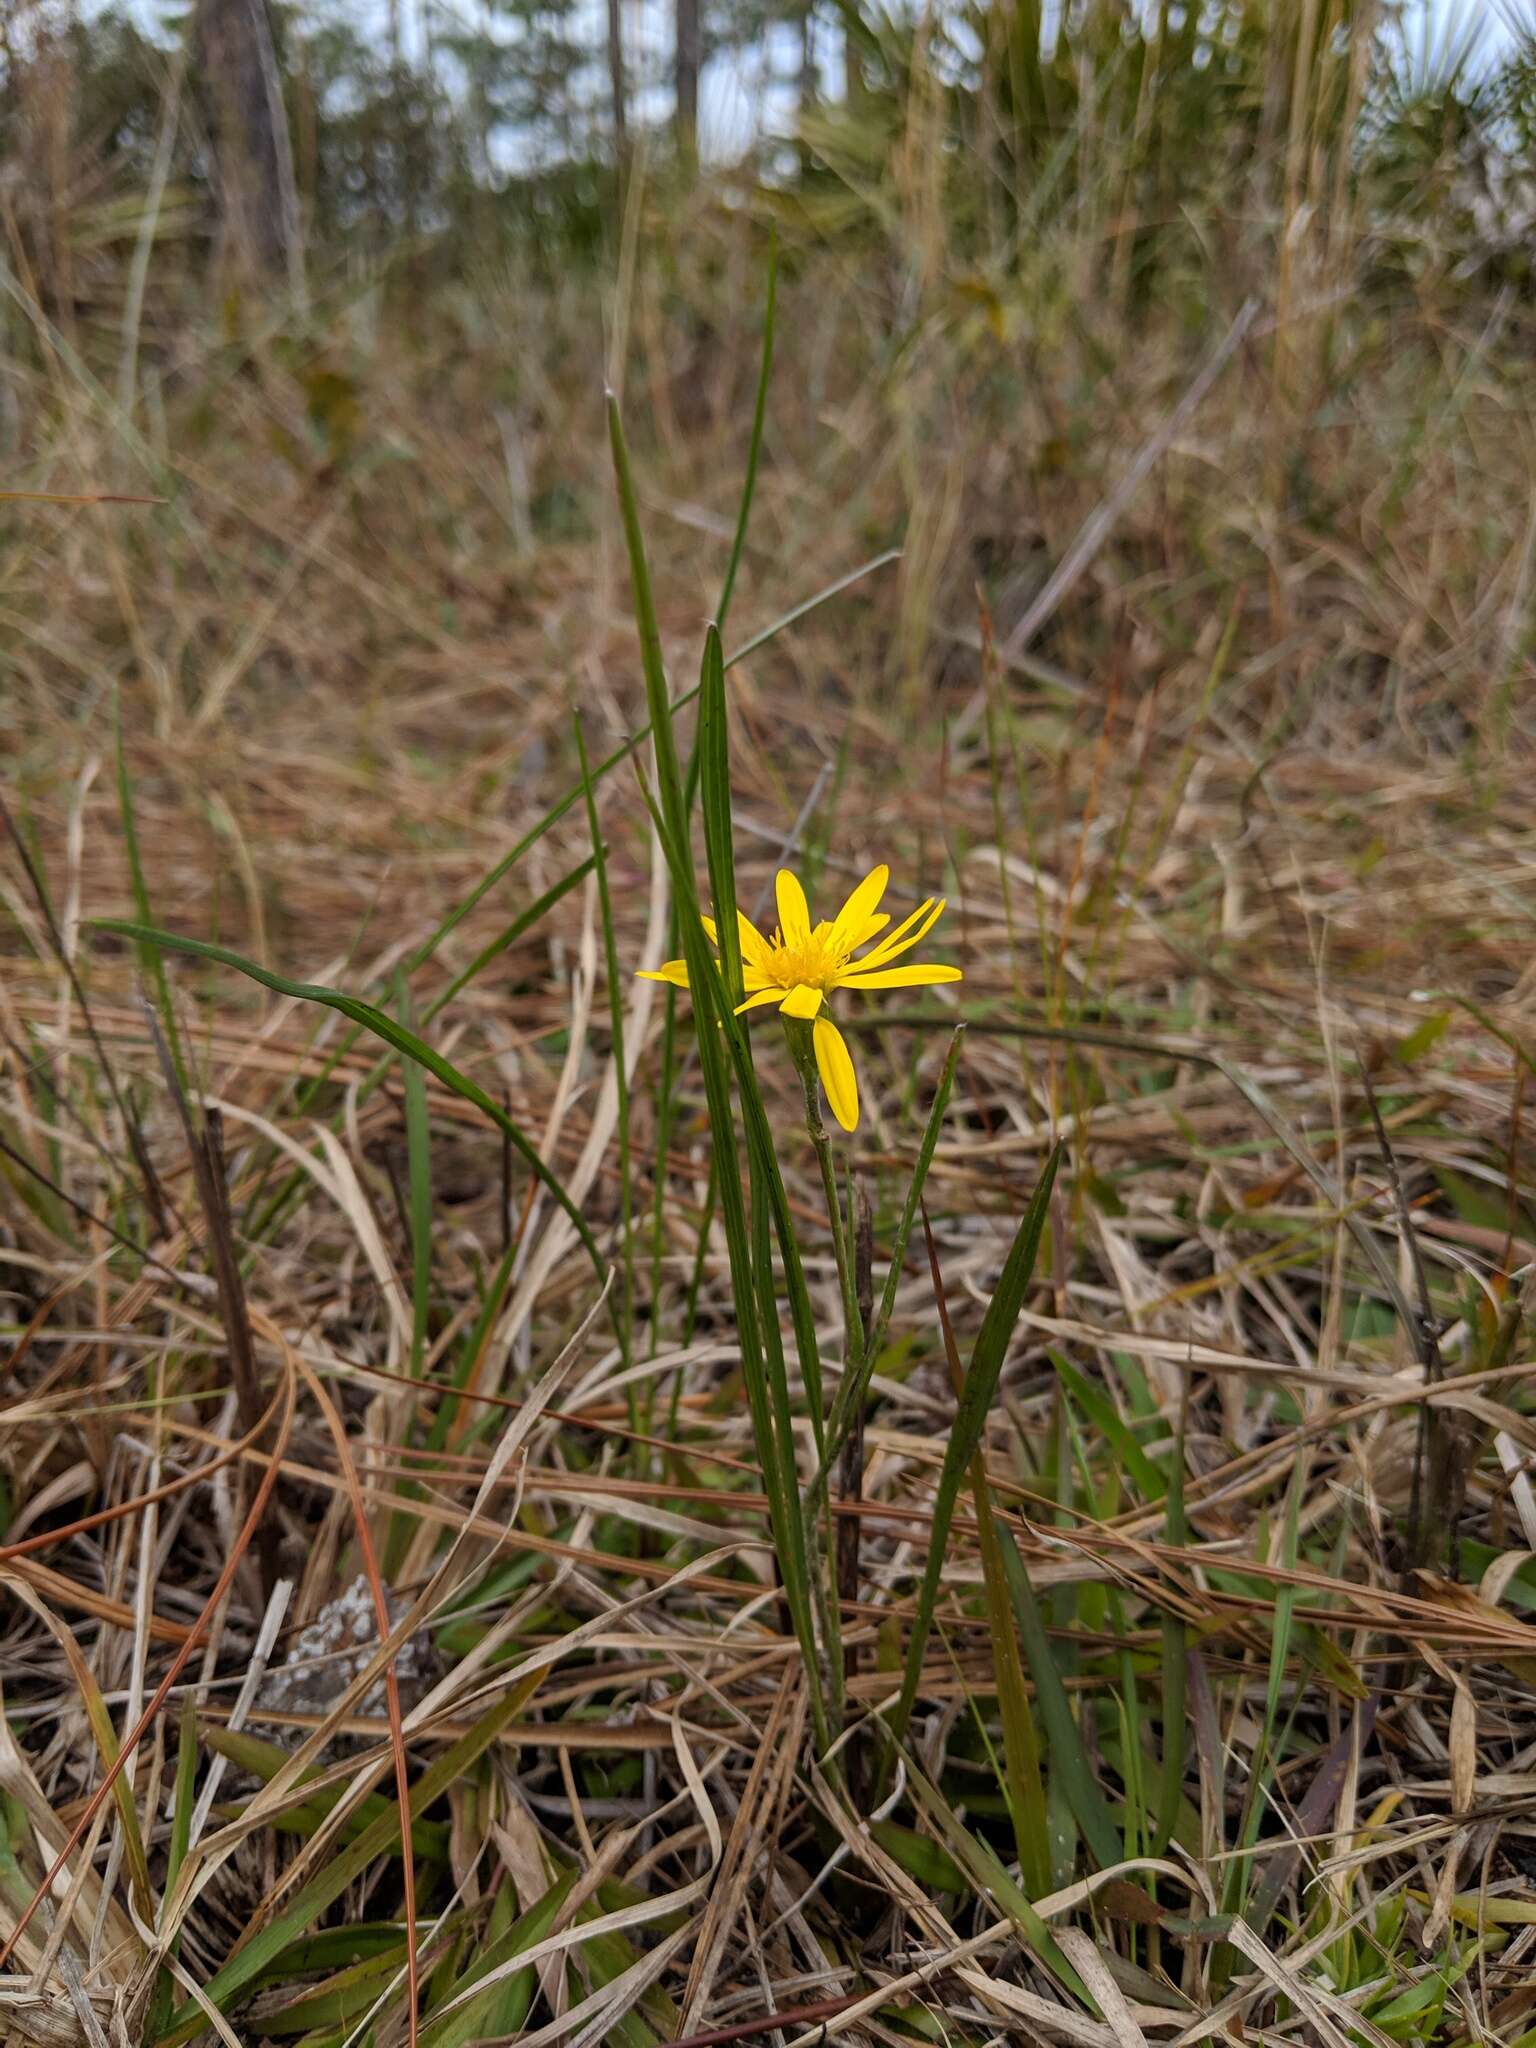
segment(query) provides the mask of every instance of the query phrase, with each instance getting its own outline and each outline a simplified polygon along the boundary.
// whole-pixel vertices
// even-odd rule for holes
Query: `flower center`
[[[824,929],[818,929],[796,945],[785,945],[780,931],[775,929],[763,971],[772,982],[787,989],[800,985],[827,989],[844,961],[846,954],[828,944]]]

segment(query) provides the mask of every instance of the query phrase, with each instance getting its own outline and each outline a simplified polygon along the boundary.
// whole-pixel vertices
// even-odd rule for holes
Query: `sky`
[[[705,153],[720,160],[738,155],[758,133],[788,133],[797,101],[792,81],[798,58],[798,37],[782,25],[754,49],[729,53],[707,63],[700,83],[700,141]],[[1481,24],[1480,60],[1492,63],[1511,45],[1515,21],[1536,33],[1536,0],[1407,0],[1402,9],[1402,38],[1410,51],[1421,57],[1460,39],[1471,23]],[[673,0],[624,0],[628,40],[633,46],[632,75],[665,76],[670,53]],[[408,29],[420,22],[422,6],[429,5],[441,16],[480,20],[481,0],[406,0],[399,10]],[[390,0],[319,0],[323,10],[363,21],[376,17],[382,32]],[[820,54],[824,91],[836,91],[834,33],[828,32]],[[165,15],[170,0],[126,0],[132,12],[152,21]],[[588,0],[593,15],[591,40],[595,51],[602,48],[606,0]],[[663,118],[666,105],[651,106],[641,99],[641,114]],[[919,0],[882,0],[892,6],[919,4]],[[87,12],[108,0],[83,0]],[[507,153],[511,162],[521,154],[514,142]],[[1047,33],[1053,9],[1046,6]]]

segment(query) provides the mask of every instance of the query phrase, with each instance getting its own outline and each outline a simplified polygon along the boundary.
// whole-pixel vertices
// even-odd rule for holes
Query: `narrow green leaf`
[[[626,1371],[632,1362],[635,1274],[633,1224],[629,1085],[625,1051],[624,1006],[607,867],[580,714],[573,721],[593,851],[590,864],[595,867],[602,931],[616,1091],[619,1159],[622,1284],[618,1322],[622,1364]],[[640,1420],[636,1390],[626,1381],[626,1394],[631,1425],[638,1428]]]
[[[1004,1741],[1003,1784],[1006,1805],[1013,1824],[1023,1880],[1029,1892],[1042,1897],[1051,1889],[1052,1863],[1039,1742],[1031,1712],[998,1539],[993,1524],[991,1497],[984,1454],[978,1445],[970,1463],[970,1481],[976,1517],[991,1648]],[[956,1395],[963,1389],[964,1373],[954,1335],[940,1263],[925,1209],[924,1230],[942,1338]]]
[[[774,344],[778,256],[776,230],[771,229],[764,323],[762,355],[741,501],[733,543],[716,615],[717,630],[723,631],[747,535],[761,451]]]
[[[421,2048],[463,2048],[471,2040],[516,2035],[525,2025],[535,1990],[535,1972],[530,1966],[491,1986],[482,1998],[470,2000],[438,2021],[426,2014],[420,2033]],[[544,1939],[580,1874],[573,1868],[562,1876],[498,1938],[473,1954],[470,1967],[453,1987],[445,2004],[476,1982]]]
[[[1180,1809],[1187,1762],[1185,1731],[1187,1684],[1187,1653],[1186,1626],[1182,1615],[1166,1609],[1162,1621],[1162,1735],[1163,1751],[1157,1829],[1151,1853],[1162,1856],[1172,1840]],[[1169,1466],[1166,1505],[1166,1538],[1170,1546],[1182,1547],[1187,1539],[1184,1511],[1185,1450],[1184,1422],[1181,1414]]]
[[[777,1315],[764,1313],[758,1290],[758,1270],[741,1187],[740,1157],[730,1090],[730,1071],[735,1070],[748,1129],[755,1206],[762,1187],[778,1190],[785,1227],[789,1212],[740,1025],[724,990],[703,926],[692,857],[688,818],[642,534],[618,406],[610,395],[609,422],[657,767],[657,795],[644,791],[669,869],[694,1012],[695,1041],[704,1080],[745,1382],[785,1590],[809,1675],[812,1718],[820,1746],[831,1737],[822,1696],[810,1599],[808,1549],[794,1461],[792,1427],[774,1428],[775,1408],[782,1426],[788,1416],[788,1392],[780,1356],[765,1349],[768,1329],[777,1347]],[[792,1228],[780,1228],[786,1269],[798,1271]]]
[[[279,1744],[213,1722],[204,1729],[203,1742],[208,1749],[229,1759],[239,1770],[268,1784],[290,1760],[289,1752]],[[306,1835],[314,1833],[343,1797],[344,1787],[325,1785],[306,1797],[299,1797],[301,1786],[323,1774],[318,1766],[305,1771],[289,1796],[294,1802],[273,1815],[272,1825],[278,1829]],[[340,1838],[349,1840],[374,1821],[394,1814],[396,1804],[384,1795],[372,1792],[356,1805]],[[421,1858],[440,1858],[446,1854],[449,1840],[447,1826],[440,1822],[416,1821],[412,1829],[413,1847]]]
[[[1029,1946],[1064,1986],[1093,2012],[1094,2004],[1077,1974],[1060,1949],[1029,1897],[988,1843],[969,1829],[910,1757],[906,1764],[908,1784],[918,1808],[928,1817],[970,1879],[974,1891],[991,1901],[1016,1924]]]
[[[153,925],[153,912],[141,858],[131,784],[124,751],[120,696],[114,687],[113,712],[117,790],[132,894],[138,921],[145,926]],[[185,1090],[189,1088],[176,1015],[161,954],[153,945],[141,944],[137,948],[141,971],[154,991],[156,1011],[179,1079]]]
[[[1250,1851],[1259,1838],[1269,1789],[1278,1763],[1276,1737],[1287,1664],[1290,1658],[1294,1612],[1299,1590],[1294,1583],[1283,1583],[1275,1590],[1270,1627],[1270,1655],[1262,1729],[1253,1751],[1238,1840],[1240,1852]],[[1287,1569],[1294,1568],[1298,1555],[1300,1510],[1310,1463],[1304,1451],[1292,1466],[1282,1527],[1280,1564]],[[1224,1909],[1247,1918],[1247,1902],[1254,1875],[1253,1856],[1242,1852],[1231,1862],[1221,1903]]]
[[[300,1890],[284,1911],[253,1934],[206,1984],[204,1997],[223,2013],[246,1991],[278,1952],[298,1937],[347,1890],[352,1881],[398,1843],[403,1818],[393,1802],[389,1810],[333,1856]],[[410,1820],[415,1821],[494,1742],[503,1727],[513,1719],[533,1689],[533,1682],[513,1687],[424,1770],[409,1796]],[[190,2040],[208,2024],[199,2005],[190,2000],[173,2015],[169,2028],[158,2038],[168,2048]]]
[[[904,1269],[907,1248],[941,1130],[966,1029],[962,1023],[953,1034],[927,1120],[893,1243],[885,1286],[873,1320],[858,1373],[846,1375],[835,1398],[827,1427],[827,1445],[822,1464],[823,1477],[840,1452],[854,1417],[861,1411],[883,1347]]]
[[[177,1761],[165,1876],[161,1891],[161,1916],[166,1898],[174,1886],[188,1850],[195,1796],[198,1750],[195,1697],[190,1691],[183,1699],[179,1721]],[[175,1981],[169,1967],[162,1966],[158,1972],[145,2029],[146,2037],[152,2040],[166,2025],[174,2004]],[[173,1956],[180,1954],[181,1936],[179,1928],[171,1939],[170,1951]]]
[[[874,1839],[899,1866],[929,1891],[959,1893],[965,1889],[965,1876],[956,1860],[936,1841],[894,1821],[877,1819],[869,1822],[869,1830]]]
[[[245,2024],[252,2034],[265,2038],[302,2035],[320,2027],[344,2026],[364,2016],[405,1960],[405,1944],[403,1938],[391,1948],[347,1967],[319,1984],[307,1987],[299,1996],[251,2017]]]
[[[424,1073],[419,1063],[408,1058],[402,1064],[409,1200],[409,1217],[413,1268],[412,1329],[408,1369],[412,1379],[420,1378],[427,1347],[431,1292],[433,1211],[430,1126]],[[402,976],[399,990],[402,1028],[411,1029],[413,1024],[409,995]]]
[[[1059,1783],[1074,1816],[1100,1868],[1107,1868],[1123,1859],[1123,1845],[1087,1755],[1025,1567],[1011,1531],[999,1517],[995,1523],[1025,1660],[1034,1678],[1041,1715],[1049,1742],[1053,1782]]]
[[[1063,1148],[1059,1143],[1051,1151],[1019,1228],[978,1334],[948,1442],[936,1492],[927,1561],[919,1592],[900,1693],[887,1725],[896,1745],[903,1743],[917,1695],[959,1490],[982,1434],[1009,1343],[1032,1275]]]
[[[91,928],[157,947],[213,961],[234,968],[274,992],[298,1000],[318,1003],[336,1010],[422,1066],[455,1094],[477,1107],[501,1129],[574,1226],[600,1280],[606,1279],[606,1267],[590,1230],[563,1187],[514,1120],[482,1088],[420,1038],[372,1004],[323,985],[297,982],[271,972],[229,948],[125,921],[91,920]]]
[[[723,661],[719,631],[713,623],[707,630],[700,685],[699,754],[706,851],[725,997],[733,1008],[744,996],[742,954],[737,916],[728,733]]]
[[[1119,1416],[1109,1398],[1066,1360],[1054,1351],[1049,1354],[1052,1366],[1078,1406],[1104,1437],[1120,1467],[1134,1480],[1146,1501],[1154,1503],[1163,1499],[1168,1483],[1140,1442]]]

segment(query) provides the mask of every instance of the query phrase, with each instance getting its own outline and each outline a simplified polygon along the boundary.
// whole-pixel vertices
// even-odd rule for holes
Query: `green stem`
[[[812,1026],[803,1020],[785,1018],[786,1035],[804,1093],[806,1126],[820,1170],[842,1301],[845,1333],[842,1383],[858,1381],[863,1363],[864,1325],[857,1301],[855,1272],[837,1188],[831,1145],[821,1114],[820,1081],[815,1059]],[[814,1565],[812,1575],[828,1658],[829,1718],[834,1729],[842,1727],[845,1714],[846,1679],[841,1640],[841,1619],[838,1590]],[[821,1559],[815,1561],[834,1573],[836,1551],[827,1474],[825,1446],[806,1504],[808,1531],[821,1531]],[[842,1783],[844,1767],[841,1753],[834,1759],[837,1781]]]

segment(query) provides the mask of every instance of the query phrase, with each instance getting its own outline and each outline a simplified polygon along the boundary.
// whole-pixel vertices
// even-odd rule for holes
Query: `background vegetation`
[[[0,2037],[28,2041],[818,2042],[1534,2042],[1536,1663],[1533,664],[1533,45],[1523,20],[1314,0],[854,12],[502,10],[361,19],[209,1],[187,21],[13,10],[0,56],[4,847],[1,863]],[[634,970],[693,944],[701,1015],[720,1011],[694,908],[765,910],[786,862],[831,906],[883,859],[898,913],[938,890],[961,985],[848,1009],[864,1113],[832,1158],[848,1282],[777,1024],[714,1030]],[[779,56],[786,84],[729,155],[707,145],[710,52]]]

